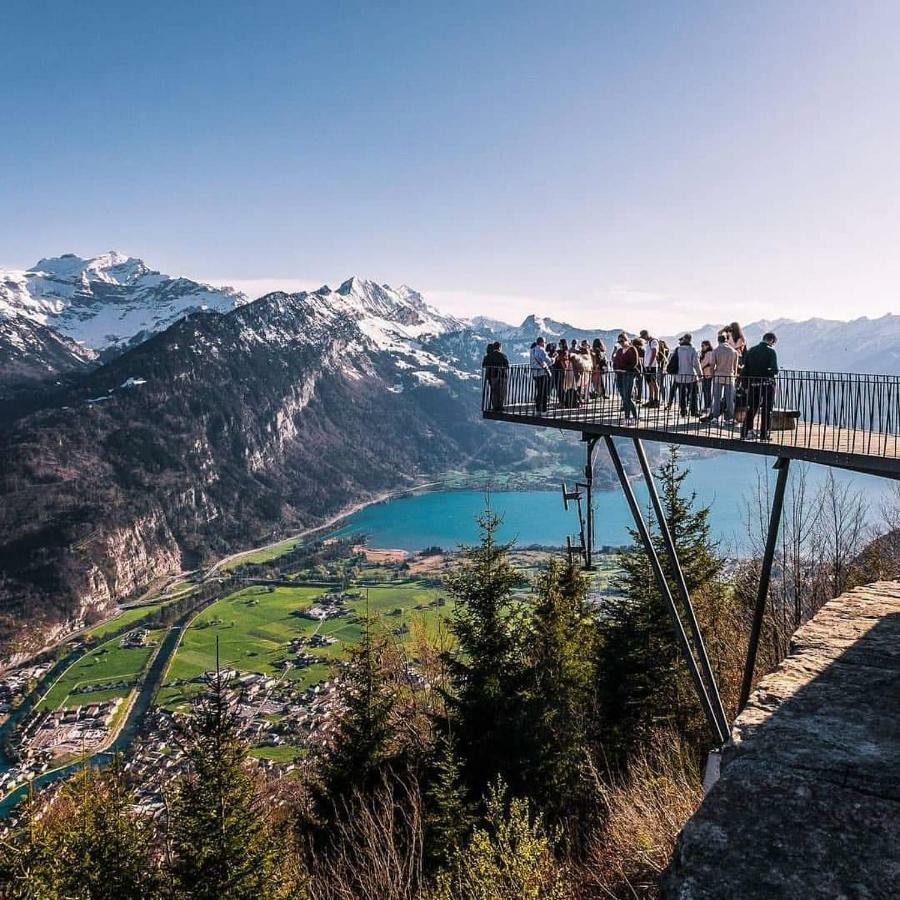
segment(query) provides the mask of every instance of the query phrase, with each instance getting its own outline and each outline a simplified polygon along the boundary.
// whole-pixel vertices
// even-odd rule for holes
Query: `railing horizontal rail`
[[[859,456],[900,458],[900,376],[785,370],[773,378],[715,376],[708,378],[657,373],[536,369],[528,365],[512,365],[507,368],[488,368],[483,371],[482,405],[485,413],[502,413],[507,416],[580,424],[595,424],[724,440],[763,441],[777,447],[793,447]],[[648,403],[654,378],[658,386],[659,405]]]

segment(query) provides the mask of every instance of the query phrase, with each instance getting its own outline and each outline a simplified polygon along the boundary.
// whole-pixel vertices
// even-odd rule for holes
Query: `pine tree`
[[[27,898],[69,897],[96,900],[134,900],[155,894],[156,872],[150,854],[150,837],[148,825],[130,811],[132,801],[117,760],[107,769],[99,772],[86,766],[64,784],[51,800],[34,793],[26,802],[22,826],[0,847],[0,884],[5,885],[3,896]]]
[[[558,823],[580,807],[579,800],[585,799],[584,778],[590,727],[595,714],[596,661],[598,642],[596,615],[585,604],[587,584],[583,575],[571,563],[564,567],[552,560],[535,584],[538,596],[528,647],[530,680],[528,701],[531,730],[535,737],[535,756],[529,763],[528,781],[530,796],[540,805],[551,822]]]
[[[642,541],[636,531],[632,531],[633,544],[619,553],[623,594],[605,605],[600,621],[603,635],[598,663],[606,751],[614,757],[624,758],[656,728],[674,727],[686,736],[696,737],[705,733],[706,727],[675,635],[670,612],[658,588]],[[715,604],[723,598],[719,583],[723,564],[710,534],[709,507],[697,507],[695,494],[685,494],[683,483],[688,473],[679,466],[677,447],[671,447],[657,474],[662,487],[660,500],[698,618],[704,620],[704,604]],[[657,528],[652,530],[652,538],[676,603],[679,595],[673,567]]]
[[[513,593],[520,580],[508,558],[509,545],[497,542],[496,535],[501,520],[489,509],[479,519],[481,542],[465,550],[463,564],[446,577],[448,591],[456,601],[451,628],[458,642],[458,649],[447,661],[452,683],[451,716],[460,749],[464,754],[464,769],[473,797],[482,794],[489,782],[500,774],[520,793],[524,788],[523,762],[533,753],[533,736],[529,733],[523,694],[528,684],[524,653],[529,610],[513,601]]]
[[[396,682],[391,671],[391,644],[367,615],[363,623],[362,641],[353,648],[339,683],[338,691],[343,710],[338,720],[333,738],[324,749],[318,761],[318,781],[314,789],[319,814],[325,823],[356,793],[366,793],[374,787],[391,759],[396,733],[394,720],[397,704]]]
[[[208,691],[195,705],[192,715],[183,726],[180,740],[188,761],[189,771],[177,784],[169,805],[168,832],[173,886],[176,896],[213,900],[241,900],[273,895],[272,883],[276,881],[278,843],[268,831],[264,815],[255,802],[253,781],[244,766],[249,749],[240,736],[234,705],[230,702],[225,679],[218,671]]]
[[[453,739],[449,735],[438,739],[434,752],[433,769],[425,795],[425,851],[429,867],[446,865],[468,836],[474,824],[474,815],[461,775],[461,765]]]

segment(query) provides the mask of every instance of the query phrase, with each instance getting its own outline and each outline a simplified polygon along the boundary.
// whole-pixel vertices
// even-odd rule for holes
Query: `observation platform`
[[[827,603],[792,639],[791,652],[776,670],[761,681],[732,728],[730,740],[722,750],[721,775],[682,832],[662,888],[666,900],[776,900],[780,898],[896,898],[900,878],[900,582],[882,582],[855,589]]]
[[[900,479],[900,376],[783,370],[775,381],[773,428],[769,440],[740,437],[740,424],[731,426],[701,421],[699,417],[679,414],[678,402],[666,409],[673,376],[663,375],[660,391],[664,404],[651,410],[639,406],[638,425],[626,424],[621,397],[617,393],[615,372],[602,375],[603,398],[590,399],[590,392],[552,373],[546,410],[539,410],[536,382],[529,365],[513,365],[507,370],[485,370],[483,374],[482,412],[485,419],[576,431],[588,436],[610,436],[695,446],[813,462],[871,474]],[[736,379],[746,393],[756,388],[751,379]],[[574,393],[579,405],[563,405],[561,399],[572,401]]]

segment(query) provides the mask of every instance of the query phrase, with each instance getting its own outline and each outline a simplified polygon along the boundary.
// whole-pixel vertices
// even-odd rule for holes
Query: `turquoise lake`
[[[533,544],[563,546],[567,534],[575,535],[579,528],[573,504],[565,513],[559,491],[485,492],[475,490],[437,491],[401,496],[363,509],[344,520],[338,534],[367,533],[371,546],[416,551],[435,544],[447,549],[477,540],[478,532],[475,520],[489,498],[492,508],[502,516],[501,538],[516,541],[521,547]],[[773,459],[735,454],[720,454],[680,461],[689,472],[685,485],[697,494],[698,501],[711,507],[710,519],[714,536],[720,541],[723,553],[740,556],[748,553],[750,545],[747,528],[748,509],[759,476],[768,476],[774,485]],[[595,545],[620,545],[630,541],[627,529],[632,522],[622,491],[595,491]],[[836,479],[865,494],[873,526],[879,522],[881,502],[891,489],[889,480],[835,470]],[[827,469],[820,466],[807,466],[807,491],[813,491],[826,479]],[[648,495],[641,479],[633,484],[644,509]],[[792,478],[796,478],[800,463],[792,463]]]

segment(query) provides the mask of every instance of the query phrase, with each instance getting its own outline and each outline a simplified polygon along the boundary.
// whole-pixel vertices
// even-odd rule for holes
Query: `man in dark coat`
[[[770,420],[775,398],[775,381],[778,370],[777,354],[774,348],[777,339],[775,333],[767,332],[760,343],[746,351],[741,375],[745,380],[748,404],[741,432],[741,438],[754,437],[753,426],[757,411],[760,413],[760,439],[766,441],[770,439]]]
[[[501,343],[498,341],[488,345],[482,364],[490,390],[490,411],[501,412],[506,400],[509,371],[509,362],[507,357],[501,350]]]

